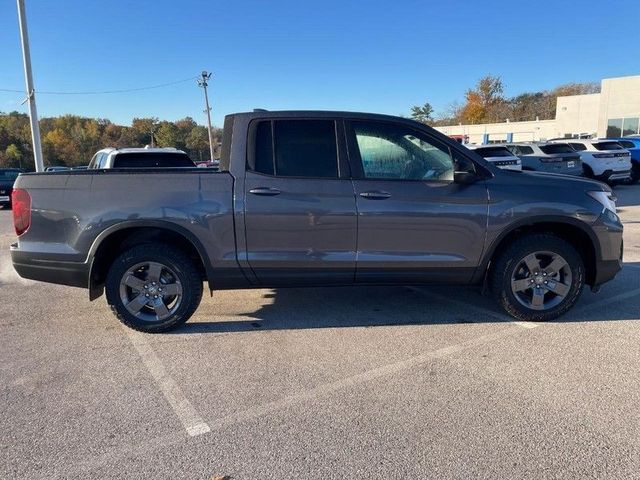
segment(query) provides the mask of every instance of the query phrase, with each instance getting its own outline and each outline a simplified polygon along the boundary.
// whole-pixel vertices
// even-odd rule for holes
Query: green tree
[[[429,124],[433,121],[433,116],[434,110],[430,103],[426,102],[423,106],[415,106],[411,107],[411,118],[417,121],[422,123]]]

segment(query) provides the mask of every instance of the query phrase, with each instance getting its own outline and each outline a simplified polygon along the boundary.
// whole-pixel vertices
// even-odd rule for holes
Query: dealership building
[[[640,75],[606,79],[602,80],[600,93],[559,97],[557,99],[555,119],[526,121],[468,125],[456,125],[436,127],[436,129],[448,135],[463,139],[468,143],[479,144],[518,141],[540,141],[561,137],[615,137],[640,133]]]

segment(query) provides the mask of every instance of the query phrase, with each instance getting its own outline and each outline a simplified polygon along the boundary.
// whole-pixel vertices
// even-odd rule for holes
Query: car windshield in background
[[[188,155],[180,153],[150,152],[145,152],[141,153],[120,153],[115,156],[113,168],[172,168],[195,167],[195,165]]]
[[[16,170],[0,170],[0,181],[15,181],[21,172]]]
[[[514,155],[505,147],[486,147],[482,148],[474,149],[478,154],[485,158],[490,157],[511,157]]]
[[[617,142],[598,142],[593,144],[596,149],[601,151],[604,150],[621,150],[624,148]]]
[[[565,144],[551,144],[547,145],[541,145],[540,148],[545,154],[552,154],[569,153],[573,153],[574,151],[569,145]]]
[[[633,142],[624,140],[618,142],[621,146],[627,149],[632,149],[637,148],[635,144]]]

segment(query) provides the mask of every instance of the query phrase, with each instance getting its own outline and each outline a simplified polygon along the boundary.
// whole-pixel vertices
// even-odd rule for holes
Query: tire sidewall
[[[202,294],[202,282],[197,277],[197,272],[190,259],[179,250],[167,246],[143,245],[131,249],[119,256],[112,265],[108,273],[105,286],[107,301],[116,315],[122,323],[137,330],[150,333],[166,331],[176,327],[187,321],[199,304]],[[129,312],[120,298],[120,282],[128,270],[135,265],[144,262],[157,262],[171,269],[179,279],[183,290],[181,302],[176,311],[164,320],[155,322],[144,321]]]
[[[570,245],[563,240],[552,236],[548,236],[538,245],[516,245],[505,253],[505,259],[502,275],[499,297],[500,302],[509,313],[521,319],[536,321],[544,321],[554,319],[568,311],[575,303],[581,294],[585,281],[585,270],[583,262],[577,251]],[[558,305],[548,310],[538,310],[530,309],[521,304],[511,289],[511,280],[513,273],[524,257],[528,255],[540,251],[549,251],[561,255],[568,263],[572,277],[572,283],[568,293]]]

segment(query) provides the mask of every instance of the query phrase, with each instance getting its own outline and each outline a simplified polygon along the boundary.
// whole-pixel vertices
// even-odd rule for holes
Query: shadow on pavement
[[[264,295],[265,303],[257,311],[242,313],[242,320],[212,321],[190,323],[168,334],[247,332],[261,330],[283,330],[388,326],[400,325],[425,325],[475,323],[500,323],[500,318],[509,319],[499,306],[489,297],[481,295],[478,288],[468,287],[419,287],[424,293],[400,286],[386,286],[363,287],[338,287],[275,289]],[[607,321],[639,319],[639,308],[611,308],[616,304],[610,304],[605,307]],[[579,316],[570,313],[556,321],[563,323],[594,321],[583,298],[574,308],[580,310]],[[620,288],[611,288],[595,297],[594,302],[624,292]],[[632,269],[640,276],[640,262],[626,264],[628,272]],[[452,299],[465,304],[447,302],[442,297],[450,295]],[[620,305],[628,304],[630,299],[620,300]],[[586,287],[583,297],[590,294]],[[619,287],[625,284],[618,278]],[[429,293],[437,294],[438,298],[431,297]],[[635,305],[639,300],[633,299]]]
[[[624,207],[636,206],[640,205],[640,183],[635,185],[617,185],[614,189],[614,194],[616,195],[617,199],[616,203],[619,210],[624,212]]]

